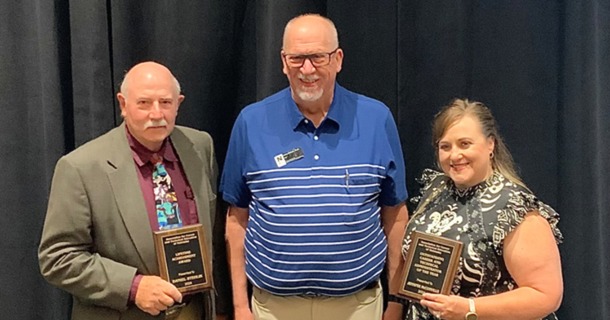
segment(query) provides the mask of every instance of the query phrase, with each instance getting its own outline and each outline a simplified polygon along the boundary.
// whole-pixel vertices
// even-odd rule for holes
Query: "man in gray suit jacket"
[[[210,320],[215,318],[213,291],[183,296],[174,285],[160,278],[152,232],[159,229],[152,178],[153,160],[161,158],[174,185],[180,215],[185,225],[199,223],[203,225],[203,236],[208,244],[208,257],[214,257],[212,247],[212,233],[216,209],[217,170],[212,140],[208,133],[174,125],[178,109],[184,98],[180,93],[179,83],[165,66],[152,62],[144,62],[133,67],[125,76],[118,98],[124,123],[61,158],[57,163],[51,187],[47,213],[39,251],[41,273],[52,284],[73,294],[72,318],[89,320],[102,319],[161,319],[170,317],[165,310],[176,305],[185,304],[176,315],[179,320],[203,319]],[[225,285],[218,278],[215,285]],[[223,257],[213,260],[221,261]]]

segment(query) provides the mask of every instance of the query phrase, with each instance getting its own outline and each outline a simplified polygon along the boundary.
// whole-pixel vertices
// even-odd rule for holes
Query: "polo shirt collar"
[[[343,119],[344,113],[344,105],[341,101],[343,97],[343,92],[345,89],[336,83],[335,83],[333,99],[328,112],[324,121],[331,121],[335,123],[339,128],[340,124],[340,120]],[[290,88],[287,88],[287,100],[289,100],[289,108],[288,114],[292,128],[295,129],[306,119],[298,108],[292,96]]]

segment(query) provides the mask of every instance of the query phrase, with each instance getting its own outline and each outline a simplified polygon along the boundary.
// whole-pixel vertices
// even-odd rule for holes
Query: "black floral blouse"
[[[466,297],[473,297],[497,294],[515,289],[518,286],[507,270],[503,257],[503,242],[506,236],[523,221],[526,213],[536,210],[548,221],[558,244],[563,238],[557,224],[559,220],[559,214],[549,206],[540,201],[528,190],[511,182],[497,171],[487,180],[466,190],[458,190],[451,179],[440,172],[425,169],[420,182],[422,186],[422,197],[413,201],[420,202],[408,224],[402,248],[404,257],[411,241],[410,233],[415,230],[460,241],[464,244],[456,277],[452,286],[452,293]],[[406,320],[425,319],[436,319],[427,309],[418,303],[410,302],[405,306]],[[556,319],[555,315],[550,315],[544,319]]]

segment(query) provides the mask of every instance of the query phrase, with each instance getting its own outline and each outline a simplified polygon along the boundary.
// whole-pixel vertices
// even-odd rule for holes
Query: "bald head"
[[[343,52],[338,43],[337,31],[332,21],[317,14],[306,14],[294,18],[288,22],[284,30],[283,45],[281,52],[283,67],[282,71],[287,77],[290,84],[292,97],[301,111],[306,110],[323,115],[327,112],[332,102],[337,73],[342,69]]]
[[[284,31],[282,48],[285,50],[294,42],[308,35],[315,34],[319,35],[319,39],[326,44],[333,49],[339,46],[338,36],[336,28],[333,22],[329,19],[316,14],[304,14],[290,20],[285,27]]]
[[[180,94],[179,84],[168,68],[155,62],[143,62],[135,66],[128,71],[121,86],[121,91],[117,95],[121,110],[121,114],[131,135],[146,148],[152,151],[159,151],[164,141],[171,133],[174,128],[179,106],[185,97]]]
[[[124,95],[128,95],[128,87],[135,81],[141,82],[144,81],[149,81],[153,78],[165,78],[170,80],[173,84],[176,95],[180,94],[181,90],[179,82],[173,75],[169,69],[163,65],[152,61],[146,61],[138,64],[131,68],[125,75],[120,87],[120,92]]]

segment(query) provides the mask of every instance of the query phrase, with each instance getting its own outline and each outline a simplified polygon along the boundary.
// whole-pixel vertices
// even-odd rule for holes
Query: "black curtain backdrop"
[[[608,227],[610,136],[610,3],[606,0],[576,1],[499,1],[379,0],[375,1],[267,0],[129,1],[95,0],[8,0],[0,2],[0,88],[3,122],[0,128],[0,149],[3,179],[0,189],[2,221],[0,225],[0,319],[69,319],[70,296],[46,283],[39,274],[36,252],[45,213],[50,182],[56,159],[121,122],[115,95],[124,72],[137,62],[154,59],[170,67],[182,84],[186,98],[181,108],[178,123],[209,131],[214,138],[221,167],[233,121],[242,107],[288,85],[281,71],[280,51],[284,23],[297,14],[314,11],[330,17],[336,23],[345,57],[339,80],[344,86],[385,102],[394,113],[402,139],[410,194],[417,194],[416,177],[434,162],[429,130],[433,114],[453,97],[465,97],[486,102],[492,109],[526,183],[545,201],[561,212],[565,243],[561,245],[565,286],[564,301],[558,313],[561,319],[610,319],[610,233]]]

